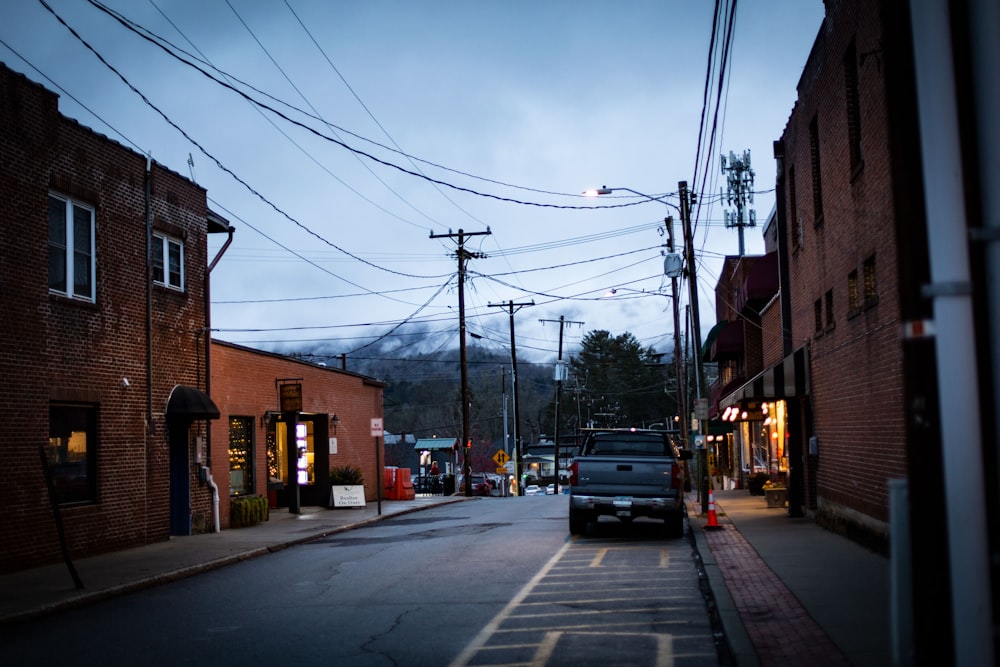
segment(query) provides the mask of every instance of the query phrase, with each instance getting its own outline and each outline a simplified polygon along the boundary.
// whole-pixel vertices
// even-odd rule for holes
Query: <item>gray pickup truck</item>
[[[610,429],[589,431],[570,468],[569,528],[572,535],[585,534],[588,522],[597,520],[600,515],[613,516],[627,523],[638,516],[663,519],[667,537],[683,536],[684,505],[682,461],[691,459],[691,451],[677,449],[666,432],[634,429]]]

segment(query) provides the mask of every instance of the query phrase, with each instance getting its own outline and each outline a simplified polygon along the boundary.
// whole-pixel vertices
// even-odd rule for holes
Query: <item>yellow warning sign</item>
[[[505,465],[510,459],[509,455],[503,450],[498,450],[493,457],[493,461],[495,461],[497,465],[501,467]]]

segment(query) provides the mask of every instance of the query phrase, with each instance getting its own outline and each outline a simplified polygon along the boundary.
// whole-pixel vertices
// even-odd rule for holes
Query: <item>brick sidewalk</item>
[[[822,629],[809,615],[797,599],[740,533],[730,524],[723,524],[720,529],[705,531],[705,536],[751,642],[763,667],[782,667],[792,664],[808,664],[814,667],[850,667],[851,663]]]

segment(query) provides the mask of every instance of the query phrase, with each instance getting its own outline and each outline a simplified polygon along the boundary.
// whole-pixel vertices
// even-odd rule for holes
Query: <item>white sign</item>
[[[382,418],[371,418],[371,435],[374,437],[379,437],[383,435],[383,422]]]
[[[331,505],[335,507],[365,507],[364,485],[334,485],[331,489]]]

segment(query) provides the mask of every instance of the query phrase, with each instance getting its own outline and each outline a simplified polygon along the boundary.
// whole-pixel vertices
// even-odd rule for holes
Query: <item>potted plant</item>
[[[766,500],[768,508],[778,507],[783,508],[787,501],[787,488],[775,482],[768,480],[762,487]]]
[[[330,472],[331,490],[331,498],[330,505],[334,507],[365,507],[365,501],[363,475],[360,469],[349,465],[332,468]]]

